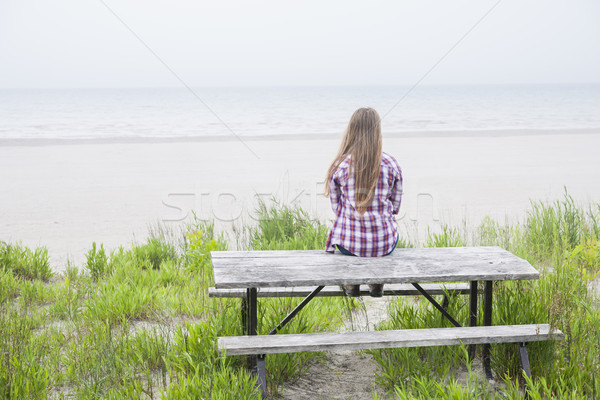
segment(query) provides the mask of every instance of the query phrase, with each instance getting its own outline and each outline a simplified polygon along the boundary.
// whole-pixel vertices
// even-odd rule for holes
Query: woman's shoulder
[[[351,162],[351,155],[347,155],[344,157],[342,157],[337,165],[337,170],[344,170],[344,171],[349,169]]]
[[[385,152],[382,152],[382,165],[391,168],[399,173],[401,173],[401,169],[399,164],[395,158],[391,155]]]
[[[336,165],[331,176],[332,179],[343,180],[347,179],[349,173],[351,160],[351,156],[349,155],[339,160]]]

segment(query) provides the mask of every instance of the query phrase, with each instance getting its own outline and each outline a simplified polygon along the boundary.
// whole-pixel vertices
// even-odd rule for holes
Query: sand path
[[[327,353],[324,361],[314,363],[306,374],[294,382],[286,384],[280,399],[306,400],[311,399],[341,399],[372,400],[374,391],[383,395],[384,390],[377,385],[375,375],[378,368],[372,356],[358,351],[339,351]],[[348,330],[374,330],[374,326],[387,318],[387,307],[389,302],[395,299],[391,297],[385,297],[377,299],[368,297],[361,297],[361,307],[357,308],[347,320],[341,331]]]

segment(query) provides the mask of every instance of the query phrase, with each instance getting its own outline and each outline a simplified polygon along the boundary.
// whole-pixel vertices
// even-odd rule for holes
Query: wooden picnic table
[[[373,258],[353,257],[330,253],[321,250],[229,251],[211,252],[215,284],[215,288],[248,288],[335,285],[348,284],[434,282],[510,280],[537,279],[540,273],[526,261],[499,247],[454,247],[450,248],[398,248],[389,256]]]
[[[493,281],[538,279],[539,273],[530,263],[499,247],[457,247],[453,248],[398,248],[391,255],[375,258],[362,258],[329,253],[321,250],[277,251],[225,251],[211,252],[215,289],[246,289],[244,302],[246,335],[257,335],[257,291],[261,288],[314,286],[315,290],[304,299],[296,309],[271,331],[273,335],[284,325],[326,285],[361,284],[391,284],[410,283],[457,327],[462,326],[421,287],[420,283],[470,282],[470,310],[469,327],[477,326],[477,306],[478,282],[484,282],[484,326],[492,326]],[[259,374],[259,382],[265,394],[264,369],[264,360],[258,355],[253,360],[253,369]],[[486,375],[491,376],[489,343],[483,346],[483,362]],[[475,349],[471,345],[470,354]]]

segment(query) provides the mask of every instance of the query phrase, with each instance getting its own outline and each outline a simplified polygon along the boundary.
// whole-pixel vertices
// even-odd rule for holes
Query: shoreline
[[[100,138],[0,138],[0,147],[33,147],[75,145],[116,144],[152,144],[175,143],[206,143],[240,141],[245,142],[278,141],[304,141],[335,140],[340,138],[342,133],[306,134],[254,135],[250,136],[228,135],[188,136],[158,137],[132,137],[120,136]],[[384,132],[384,139],[435,138],[483,138],[506,137],[550,136],[559,135],[595,135],[600,134],[600,127],[596,128],[567,128],[545,129],[476,129],[421,131]]]

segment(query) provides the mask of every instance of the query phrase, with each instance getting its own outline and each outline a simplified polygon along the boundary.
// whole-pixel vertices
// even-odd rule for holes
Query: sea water
[[[381,114],[384,133],[393,134],[429,132],[475,131],[482,135],[495,130],[568,130],[600,128],[600,84],[572,85],[554,85],[400,86],[336,87],[152,88],[84,89],[0,89],[0,140],[25,139],[98,139],[190,138],[311,135],[328,136],[341,135],[354,109],[366,106],[375,108]]]

